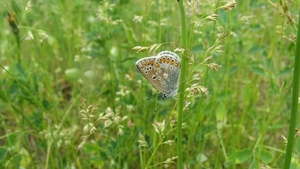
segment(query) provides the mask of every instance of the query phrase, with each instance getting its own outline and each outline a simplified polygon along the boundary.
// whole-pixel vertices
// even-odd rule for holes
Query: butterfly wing
[[[158,54],[156,59],[155,62],[155,71],[158,72],[158,76],[162,78],[161,80],[161,84],[163,87],[164,91],[161,91],[164,93],[166,97],[173,96],[177,93],[179,81],[180,69],[181,65],[180,62],[181,61],[178,55],[172,52],[168,51],[163,51]]]
[[[136,62],[136,66],[138,69],[147,80],[158,90],[164,94],[164,97],[167,97],[175,95],[177,93],[179,76],[180,72],[180,58],[175,53],[167,51],[162,51],[164,52],[160,52],[157,56],[153,56],[141,59]]]
[[[136,66],[143,76],[158,90],[163,93],[164,93],[164,89],[162,87],[160,82],[159,81],[160,78],[158,78],[157,73],[155,67],[155,60],[157,56],[153,56],[149,57],[143,58],[136,62]]]

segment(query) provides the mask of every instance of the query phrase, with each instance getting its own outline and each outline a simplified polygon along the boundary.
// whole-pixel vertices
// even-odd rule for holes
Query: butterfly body
[[[176,95],[178,89],[181,61],[178,55],[172,52],[168,51],[161,51],[157,56],[153,56],[144,58],[141,59],[136,62],[136,66],[143,76],[158,90],[162,93],[163,93],[163,97],[167,97]]]

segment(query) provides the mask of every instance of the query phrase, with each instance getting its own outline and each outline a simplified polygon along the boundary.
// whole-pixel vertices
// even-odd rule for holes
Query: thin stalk
[[[183,168],[182,149],[182,117],[184,105],[184,95],[185,87],[186,63],[186,59],[182,55],[180,81],[179,92],[179,96],[178,113],[177,126],[177,146],[178,162],[177,160],[178,167],[176,168],[181,169]],[[181,18],[181,41],[183,48],[187,48],[187,39],[186,24],[185,11],[183,3],[183,0],[178,0],[179,2],[179,6]]]
[[[147,163],[145,167],[145,169],[151,168],[149,166],[151,163],[158,149],[162,143],[164,139],[165,138],[161,139],[160,140],[158,144],[155,148],[153,152],[150,157],[150,158]]]
[[[112,103],[111,101],[112,105],[112,108],[115,113],[115,81],[116,77],[115,76],[115,72],[114,72],[115,70],[114,65],[110,57],[109,60],[110,67],[111,83],[111,87],[112,93],[111,91]]]
[[[286,152],[284,165],[284,169],[289,169],[290,167],[291,160],[292,156],[293,146],[295,133],[295,129],[297,116],[298,100],[299,90],[300,68],[300,31],[299,33],[300,27],[300,19],[299,17],[298,25],[298,29],[296,47],[294,70],[293,79],[293,84],[292,101],[292,105],[290,123],[289,129],[288,142]],[[299,13],[300,15],[300,10]]]

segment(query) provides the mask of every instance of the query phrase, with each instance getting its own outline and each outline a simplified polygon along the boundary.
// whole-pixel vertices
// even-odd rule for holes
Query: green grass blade
[[[178,109],[177,132],[177,141],[178,165],[178,169],[182,169],[183,168],[182,161],[182,117],[184,105],[184,97],[185,85],[186,65],[186,60],[183,56],[182,58],[181,67],[180,81],[179,92],[179,102]],[[183,47],[186,48],[187,46],[187,40],[186,25],[185,10],[183,4],[183,0],[179,0],[179,6],[181,18],[181,42]]]
[[[295,134],[295,130],[297,115],[298,102],[299,88],[300,67],[300,31],[299,33],[300,27],[300,19],[299,17],[298,25],[298,29],[296,46],[295,61],[293,79],[293,84],[292,101],[292,105],[290,123],[289,129],[288,142],[286,152],[285,160],[284,164],[284,168],[286,169],[290,168],[290,166],[292,155],[294,139]]]

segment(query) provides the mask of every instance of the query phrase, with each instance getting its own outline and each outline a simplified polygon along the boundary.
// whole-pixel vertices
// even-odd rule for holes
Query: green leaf
[[[86,78],[91,80],[95,78],[96,74],[94,70],[87,70],[89,71],[85,71],[84,74],[84,75]]]
[[[49,100],[43,99],[42,103],[43,107],[47,110],[50,110],[52,108],[52,104],[48,101]]]
[[[230,68],[229,73],[230,75],[234,73],[238,70],[238,67],[236,66],[234,66]]]
[[[29,153],[25,148],[21,148],[21,151],[20,149],[19,153],[22,157],[20,163],[22,167],[27,168],[29,165],[31,161],[31,159]]]
[[[217,128],[220,129],[226,124],[227,120],[226,112],[227,112],[225,107],[224,104],[220,103],[217,108],[216,112]]]
[[[266,76],[265,70],[259,67],[255,66],[248,68],[253,72],[259,75]]]
[[[252,155],[252,151],[249,149],[243,149],[245,150],[241,150],[236,152],[236,156],[235,163],[238,164],[245,162],[246,160],[250,159],[250,158]]]
[[[202,153],[201,153],[197,155],[196,160],[197,162],[202,163],[208,160],[208,159],[206,155]]]
[[[82,77],[82,73],[79,69],[75,68],[70,68],[72,69],[68,69],[65,71],[65,75],[67,79],[76,81],[77,80],[81,77]]]
[[[277,77],[282,77],[283,76],[292,74],[292,68],[288,67],[284,69],[279,71],[279,74],[278,72]]]
[[[268,151],[266,150],[262,150],[261,155],[261,159],[263,163],[270,163],[271,162],[273,158],[272,154]]]
[[[19,154],[17,154],[17,155],[13,157],[9,166],[11,166],[7,168],[19,168],[20,167],[21,159],[22,161],[22,156]]]
[[[249,51],[250,54],[253,54],[259,52],[263,52],[261,51],[265,50],[265,46],[256,46],[252,47]]]
[[[12,65],[8,68],[10,69],[8,70],[11,75],[16,79],[21,82],[27,83],[28,79],[27,81],[27,75],[25,71],[22,66],[23,65],[21,65],[17,63]]]
[[[0,147],[0,164],[3,160],[4,161],[5,158],[7,154],[7,149],[2,147]]]
[[[251,29],[257,31],[262,30],[262,28],[261,24],[251,24],[250,27]]]

